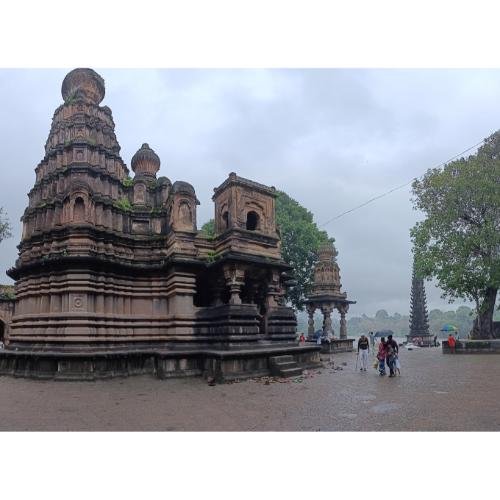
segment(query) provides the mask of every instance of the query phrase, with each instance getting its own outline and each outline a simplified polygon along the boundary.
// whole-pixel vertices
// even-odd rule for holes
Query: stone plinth
[[[145,349],[111,351],[98,351],[91,353],[31,352],[0,350],[0,375],[44,379],[71,380],[92,380],[137,375],[150,374],[162,379],[195,376],[211,377],[220,382],[231,380],[271,374],[270,358],[279,355],[291,355],[300,368],[314,368],[321,367],[319,346],[310,345],[306,346],[287,345],[289,346],[264,346],[251,348],[222,350],[210,349],[189,350]]]
[[[421,347],[430,347],[434,346],[434,336],[432,335],[423,335],[417,336],[407,335],[406,337],[407,341],[415,344],[420,346]]]
[[[455,354],[500,354],[500,339],[494,339],[490,340],[487,339],[483,340],[457,340],[455,348]],[[443,354],[451,354],[447,339],[442,342],[442,350]]]
[[[353,345],[355,339],[345,338],[347,339],[332,339],[329,341],[322,339],[321,348],[321,354],[332,354],[344,352],[352,352],[354,349]],[[310,341],[306,342],[310,345],[316,345],[316,341]]]

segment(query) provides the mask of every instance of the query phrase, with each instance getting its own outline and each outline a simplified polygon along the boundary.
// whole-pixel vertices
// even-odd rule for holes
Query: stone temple
[[[275,217],[276,190],[232,173],[214,192],[216,237],[209,238],[197,229],[196,212],[199,202],[192,184],[157,176],[161,158],[144,142],[130,161],[133,177],[120,155],[111,109],[100,104],[105,94],[104,80],[92,69],[75,69],[66,76],[62,84],[63,104],[56,109],[45,148],[45,156],[36,168],[36,182],[28,194],[29,203],[22,218],[23,230],[18,259],[7,275],[15,280],[15,299],[5,305],[4,328],[5,349],[0,353],[0,374],[23,376],[85,379],[150,372],[160,377],[198,375],[223,379],[269,373],[283,365],[295,369],[319,364],[319,347],[295,345],[296,321],[294,311],[283,302],[292,271],[282,259]]]

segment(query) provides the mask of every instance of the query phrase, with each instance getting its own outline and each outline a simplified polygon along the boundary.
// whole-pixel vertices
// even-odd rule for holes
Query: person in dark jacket
[[[386,361],[388,368],[389,366],[390,373],[389,377],[395,377],[395,360],[399,350],[399,347],[397,343],[393,338],[392,335],[389,335],[387,340],[386,347]]]
[[[365,335],[361,335],[358,341],[357,348],[358,354],[358,358],[360,361],[360,371],[367,371],[368,358],[369,348],[369,340]]]

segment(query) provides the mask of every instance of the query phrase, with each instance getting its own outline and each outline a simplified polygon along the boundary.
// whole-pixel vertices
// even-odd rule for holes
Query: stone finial
[[[138,151],[133,155],[131,162],[131,167],[135,174],[139,176],[155,177],[160,167],[160,159],[158,155],[151,149],[147,143],[144,143]]]
[[[103,99],[105,95],[105,88],[104,79],[97,73],[93,70],[88,68],[77,68],[67,74],[63,81],[61,91],[64,101],[67,102],[72,98],[81,98],[97,106]]]
[[[318,249],[318,258],[320,262],[330,262],[335,260],[338,254],[338,252],[335,248],[332,242],[325,242],[320,245]]]

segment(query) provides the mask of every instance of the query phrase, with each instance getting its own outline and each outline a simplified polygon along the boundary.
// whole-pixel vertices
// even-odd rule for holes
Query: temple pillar
[[[342,304],[337,306],[337,308],[339,312],[341,317],[340,322],[340,338],[342,339],[346,339],[347,337],[347,331],[346,314],[348,310],[349,306],[348,304]]]
[[[230,295],[229,304],[236,305],[242,304],[240,295],[242,287],[244,284],[244,270],[236,267],[235,265],[229,265],[224,267],[224,276],[226,284],[229,288]]]
[[[278,299],[281,292],[279,272],[275,271],[271,271],[267,289],[266,300],[266,309],[268,310],[271,308],[278,306]]]
[[[309,339],[313,339],[315,331],[314,328],[314,315],[316,308],[317,307],[312,304],[308,304],[307,306],[308,318],[308,337]]]
[[[322,306],[321,309],[324,318],[323,325],[323,335],[324,337],[328,337],[333,336],[332,322],[331,317],[331,313],[333,309],[331,306]]]

